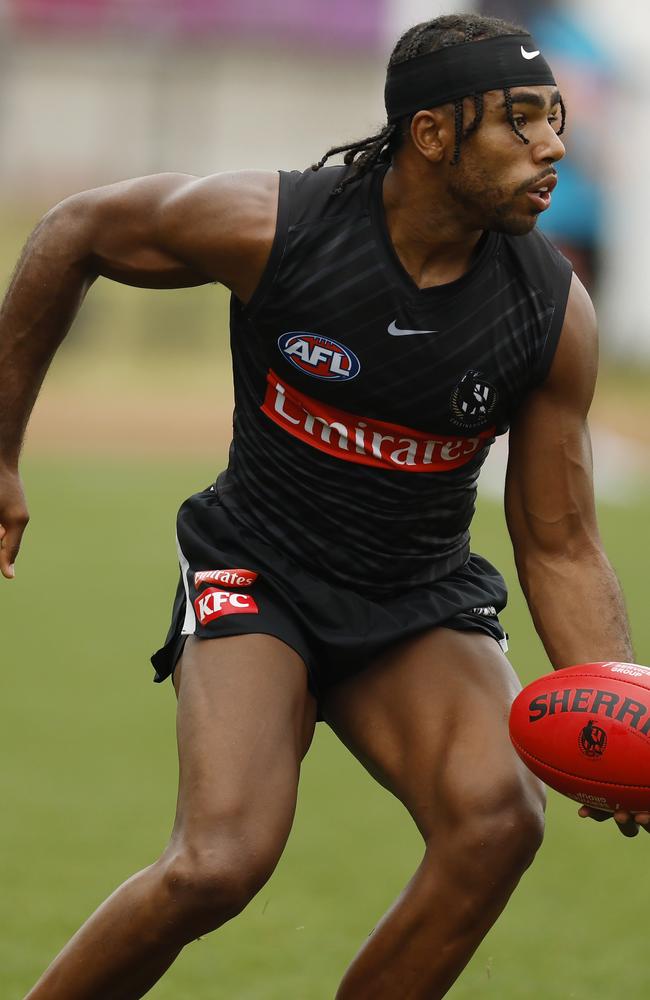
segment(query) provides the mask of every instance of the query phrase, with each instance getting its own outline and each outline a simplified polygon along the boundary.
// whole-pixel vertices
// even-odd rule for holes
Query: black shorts
[[[241,530],[221,504],[213,486],[189,498],[180,508],[176,525],[181,575],[174,603],[171,625],[164,646],[151,657],[158,683],[173,672],[188,636],[212,638],[258,633],[273,635],[297,651],[307,666],[310,690],[319,698],[332,684],[366,667],[378,654],[397,641],[437,626],[487,633],[507,649],[506,636],[497,616],[507,602],[507,590],[502,576],[488,561],[473,553],[465,565],[448,577],[426,586],[403,588],[389,598],[373,599],[319,578],[258,538]]]

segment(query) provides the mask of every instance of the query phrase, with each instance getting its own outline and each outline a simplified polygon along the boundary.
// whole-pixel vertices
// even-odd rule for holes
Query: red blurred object
[[[327,4],[321,0],[8,0],[7,8],[11,19],[20,25],[37,30],[71,32],[140,31],[148,36],[160,34],[171,37],[211,37],[217,39],[232,36],[261,41],[271,38],[288,43],[306,42],[319,46],[337,44],[341,47],[374,51],[381,47],[383,38],[382,29],[385,17],[385,0],[328,0]]]
[[[581,804],[608,811],[620,809],[636,812],[650,812],[650,668],[635,664],[615,662],[598,662],[565,668],[539,678],[523,689],[514,701],[510,716],[510,737],[517,752],[529,769],[551,787]]]

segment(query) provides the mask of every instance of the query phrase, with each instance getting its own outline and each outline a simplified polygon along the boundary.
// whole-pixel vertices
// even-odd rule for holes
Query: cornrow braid
[[[387,126],[378,135],[377,140],[369,145],[355,160],[356,152],[351,150],[344,157],[344,163],[349,166],[354,164],[355,169],[353,174],[340,182],[333,190],[333,194],[339,194],[344,190],[345,186],[357,178],[359,174],[363,174],[370,170],[379,162],[389,161],[391,157],[390,149],[392,140],[399,126],[395,123]]]
[[[386,134],[391,127],[387,125],[379,132],[374,135],[352,143],[332,147],[324,154],[320,160],[312,165],[312,170],[316,171],[324,165],[330,157],[339,153],[346,153],[344,160],[345,163],[351,163],[357,151],[364,149],[381,141],[385,141]]]
[[[460,160],[461,150],[461,144],[463,136],[463,99],[458,99],[454,101],[454,115],[455,137],[453,157],[451,161],[452,165],[457,165]]]
[[[326,152],[320,160],[312,165],[312,170],[317,171],[325,164],[330,157],[339,153],[344,153],[344,164],[350,166],[354,164],[355,170],[334,188],[332,194],[340,194],[347,185],[382,160],[390,159],[392,142],[398,130],[398,123],[393,123],[385,126],[380,132],[353,143],[333,147]]]
[[[484,108],[484,96],[481,92],[473,95],[475,115],[474,119],[467,127],[464,132],[464,137],[467,137],[477,130],[483,120]]]
[[[513,131],[522,142],[526,145],[528,145],[530,141],[520,130],[516,124],[514,117],[512,97],[510,87],[504,87],[503,90],[505,100],[507,120],[510,124]]]
[[[478,128],[483,115],[483,100],[482,95],[474,95],[475,111],[475,115],[474,119],[466,129],[463,129],[463,100],[459,99],[454,102],[454,115],[455,137],[453,156],[451,162],[452,165],[456,165],[460,162],[461,148],[461,144],[464,139]],[[471,42],[474,38],[476,31],[476,26],[471,22],[466,25],[463,41],[466,43]],[[480,96],[481,101],[480,108],[477,99]]]
[[[561,96],[560,98],[561,120],[561,125],[558,131],[558,135],[562,135],[564,133],[566,124],[566,107]]]
[[[455,141],[453,157],[451,161],[451,165],[457,165],[460,160],[461,146],[462,141],[476,131],[480,125],[483,119],[484,109],[484,97],[482,93],[473,94],[474,108],[474,119],[463,129],[463,100],[458,100],[454,102]]]
[[[406,61],[420,54],[421,43],[430,28],[430,22],[425,22],[414,28],[412,36],[399,61]]]

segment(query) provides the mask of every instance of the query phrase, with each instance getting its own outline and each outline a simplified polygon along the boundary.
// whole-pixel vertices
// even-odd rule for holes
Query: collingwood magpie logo
[[[607,745],[607,735],[604,729],[599,726],[591,719],[587,724],[580,732],[578,738],[578,744],[582,752],[589,758],[598,758],[602,756],[606,749]]]
[[[464,428],[476,427],[485,422],[494,408],[498,398],[498,391],[478,372],[470,369],[462,378],[453,390],[450,401],[452,422]]]

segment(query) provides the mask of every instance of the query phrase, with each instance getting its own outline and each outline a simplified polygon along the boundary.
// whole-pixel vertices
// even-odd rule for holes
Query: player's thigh
[[[217,837],[247,844],[252,853],[267,850],[272,857],[283,846],[293,820],[300,764],[313,734],[316,714],[315,701],[308,690],[305,664],[294,650],[272,636],[258,634],[214,639],[189,639],[173,677],[178,697],[177,728],[179,759],[179,793],[174,838],[191,842],[195,849],[209,846]]]
[[[497,643],[485,634],[437,628],[389,648],[370,668],[332,689],[323,706],[324,716],[336,733],[377,779],[405,803],[425,837],[433,833],[438,826],[454,825],[467,816],[521,807],[539,812],[543,804],[543,788],[516,756],[508,736],[508,712],[513,699],[521,685]]]

